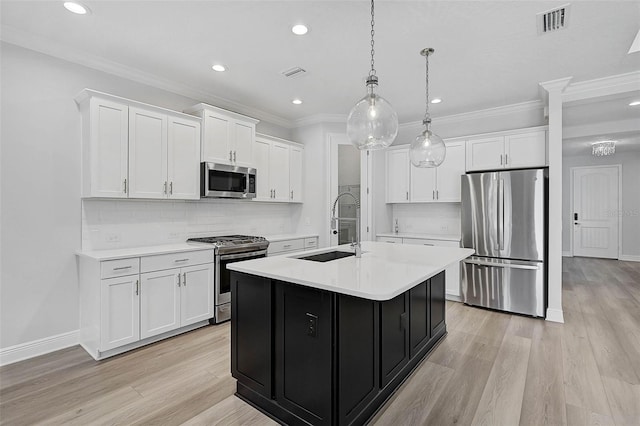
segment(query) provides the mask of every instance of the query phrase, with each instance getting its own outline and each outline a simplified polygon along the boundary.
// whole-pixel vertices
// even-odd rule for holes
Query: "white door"
[[[461,175],[465,174],[465,146],[464,142],[453,142],[447,144],[447,148],[445,160],[437,169],[436,201],[443,202],[461,202]]]
[[[500,136],[498,137],[472,139],[468,139],[466,147],[466,167],[467,171],[480,170],[488,170],[504,168],[504,137]]]
[[[129,108],[129,175],[130,183],[129,198],[166,198],[168,193],[167,170],[167,116],[154,112],[136,108]]]
[[[532,167],[544,167],[546,164],[546,133],[544,130],[505,136],[505,155],[504,160],[505,166],[509,168]]]
[[[234,139],[233,140],[233,163],[242,166],[251,166],[253,161],[252,154],[253,145],[255,138],[255,125],[244,123],[236,120],[233,124]]]
[[[618,258],[619,232],[619,218],[618,214],[619,204],[619,192],[620,170],[619,166],[602,166],[600,167],[578,167],[572,168],[573,185],[573,210],[572,214],[573,232],[573,251],[575,256],[582,256],[608,258]]]
[[[100,351],[105,351],[140,340],[139,315],[140,304],[139,295],[139,275],[134,275],[101,280],[100,335]]]
[[[367,151],[361,151],[353,146],[346,134],[331,134],[327,136],[330,149],[329,157],[330,189],[327,210],[330,216],[334,202],[339,194],[345,192],[351,193],[358,199],[360,206],[360,241],[369,241],[373,232],[371,228],[371,194],[368,190],[371,180],[371,156],[367,155]],[[356,203],[352,197],[346,195],[341,197],[336,207],[336,216],[345,218],[338,222],[335,230],[331,230],[329,225],[329,244],[333,246],[350,242],[356,239]],[[331,221],[327,220],[328,226]]]
[[[269,157],[269,180],[273,193],[272,199],[280,201],[289,201],[289,145],[276,142],[272,142]]]
[[[270,167],[269,158],[271,146],[270,142],[256,137],[255,145],[253,150],[254,166],[257,172],[256,179],[256,200],[270,200],[272,197],[272,188],[270,182]]]
[[[169,117],[168,126],[168,173],[167,177],[169,182],[169,198],[176,199],[199,199],[200,191],[200,170],[199,166],[200,160],[200,123],[193,121],[175,117]]]
[[[203,162],[219,162],[227,164],[232,164],[232,149],[229,148],[230,142],[231,123],[227,117],[214,112],[205,110],[203,122],[202,153],[201,157]]]
[[[84,157],[84,161],[91,161],[91,180],[90,189],[84,188],[85,194],[94,197],[127,198],[128,160],[128,106],[96,98],[92,98],[90,102],[90,160]]]
[[[180,314],[182,327],[196,323],[213,317],[213,298],[214,276],[214,264],[206,264],[189,267],[181,268],[182,278],[182,285],[180,301],[181,305]]]
[[[302,181],[303,177],[302,173],[303,155],[303,148],[296,146],[290,146],[290,172],[289,176],[290,202],[302,202]]]
[[[387,150],[387,190],[386,199],[387,203],[409,202],[409,193],[410,165],[408,149]]]
[[[173,269],[169,270],[153,272],[141,274],[140,301],[140,335],[142,339],[169,331],[180,327],[180,316],[179,312],[180,304],[180,292],[181,282],[180,269]]]
[[[410,173],[410,200],[413,202],[431,202],[436,200],[436,168],[424,168],[416,167],[409,163]],[[391,172],[396,173],[393,169]]]

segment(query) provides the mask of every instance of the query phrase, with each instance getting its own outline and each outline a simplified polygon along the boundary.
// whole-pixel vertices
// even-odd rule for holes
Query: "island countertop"
[[[367,241],[362,243],[362,257],[358,259],[352,256],[326,262],[316,262],[299,258],[335,250],[349,252],[354,251],[349,245],[345,245],[277,256],[231,263],[226,267],[230,270],[298,284],[305,286],[378,301],[389,300],[421,283],[445,269],[449,265],[460,261],[473,254],[475,250],[463,248],[404,245]]]

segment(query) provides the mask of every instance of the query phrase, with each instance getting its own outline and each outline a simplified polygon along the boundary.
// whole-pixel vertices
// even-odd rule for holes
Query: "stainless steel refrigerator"
[[[532,169],[508,171],[471,173],[462,176],[462,201],[461,226],[463,247],[475,249],[476,254],[462,262],[462,301],[467,304],[541,317],[545,316],[547,292],[547,222],[548,215],[547,198],[548,169]]]

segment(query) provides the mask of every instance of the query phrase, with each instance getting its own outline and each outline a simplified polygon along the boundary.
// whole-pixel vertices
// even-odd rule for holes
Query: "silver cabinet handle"
[[[236,159],[236,151],[233,151],[233,160],[234,162],[238,161]]]
[[[509,164],[508,163],[508,154],[505,154],[505,165]]]
[[[125,178],[123,182],[123,191],[126,195],[127,191],[127,179]]]
[[[434,246],[434,244],[426,243],[425,243],[422,245],[429,246]]]
[[[180,287],[181,285],[181,277],[179,272],[177,275],[178,280],[177,281],[177,286]]]
[[[294,197],[293,194],[294,192],[292,189],[291,194],[291,199],[295,198]]]
[[[186,273],[187,272],[183,273],[183,286],[186,286],[187,284]]]
[[[409,200],[409,193],[407,190],[406,195],[406,200]]]
[[[168,185],[167,181],[165,181],[164,186],[164,194],[167,194],[167,185]]]
[[[273,190],[274,197],[272,198],[276,198],[276,189]]]
[[[172,195],[173,191],[173,182],[170,182],[169,187],[169,194]]]
[[[189,258],[184,258],[186,259],[178,259],[173,262],[177,262],[175,263],[179,262],[185,262],[189,260]]]
[[[233,161],[232,156],[232,152],[234,152],[230,150],[229,155],[229,161],[231,162]]]
[[[121,267],[113,268],[114,271],[124,270],[132,268],[132,266],[124,266],[126,267]]]
[[[139,284],[139,280],[136,280],[136,295],[139,295],[140,289]]]
[[[503,165],[503,156],[504,155],[500,154],[500,165]]]
[[[291,246],[291,244],[286,244],[288,245],[283,245],[283,248],[290,248]]]
[[[432,190],[432,199],[434,200],[436,199],[435,190]]]
[[[436,190],[436,200],[439,200],[439,190]]]

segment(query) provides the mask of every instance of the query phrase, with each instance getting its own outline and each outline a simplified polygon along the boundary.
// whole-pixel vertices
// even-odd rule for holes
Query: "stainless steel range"
[[[192,243],[208,244],[215,247],[215,292],[214,301],[215,305],[214,314],[214,318],[210,321],[215,324],[231,319],[231,313],[230,272],[226,266],[231,263],[256,258],[265,257],[269,243],[264,237],[239,235],[230,235],[226,236],[217,236],[198,238],[191,238],[186,241]]]

